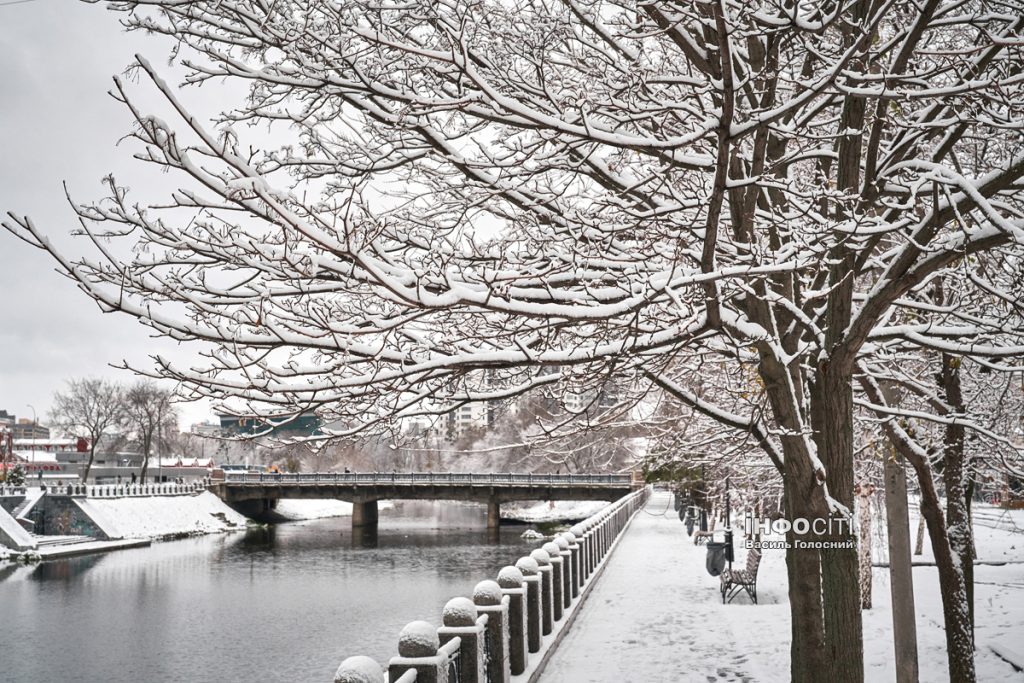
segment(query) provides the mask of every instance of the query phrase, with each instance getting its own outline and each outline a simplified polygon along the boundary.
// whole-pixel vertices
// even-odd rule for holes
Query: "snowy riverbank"
[[[109,536],[120,538],[142,538],[157,540],[230,531],[245,528],[248,520],[225,504],[216,496],[208,491],[195,496],[163,496],[112,498],[93,498],[83,501],[83,508]]]
[[[510,503],[501,505],[501,519],[512,520],[527,523],[546,523],[563,522],[584,520],[608,505],[607,501],[544,501],[540,502]]]

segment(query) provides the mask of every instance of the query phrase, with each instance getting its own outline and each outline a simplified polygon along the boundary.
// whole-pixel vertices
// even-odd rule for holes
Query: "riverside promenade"
[[[758,573],[756,606],[742,595],[729,605],[722,605],[718,579],[705,572],[706,547],[694,546],[673,508],[671,494],[659,492],[635,516],[608,559],[604,570],[540,677],[539,683],[708,683],[720,681],[749,681],[757,683],[789,682],[790,621],[784,550],[765,550]],[[1024,602],[1019,598],[1024,581],[1024,545],[1020,541],[1024,514],[979,506],[978,515],[1002,520],[996,525],[977,524],[975,529],[979,558],[976,575],[978,681],[1024,681],[1020,664],[1020,624],[1024,622]],[[914,572],[921,680],[948,680],[940,594],[932,552],[926,540],[923,557],[915,557]],[[888,569],[874,568],[873,608],[863,612],[866,681],[895,681]],[[879,560],[886,560],[884,530],[872,531],[873,554]],[[747,555],[737,539],[736,560],[741,568]]]
[[[544,670],[540,683],[580,683],[744,681],[788,681],[789,629],[788,606],[778,593],[784,590],[784,565],[781,551],[762,561],[769,565],[768,579],[757,587],[762,605],[751,605],[743,595],[730,605],[721,605],[718,579],[708,575],[704,567],[706,548],[693,545],[673,508],[671,493],[654,493],[644,510],[639,511],[608,561],[608,565]],[[746,551],[737,547],[737,560],[742,562]]]

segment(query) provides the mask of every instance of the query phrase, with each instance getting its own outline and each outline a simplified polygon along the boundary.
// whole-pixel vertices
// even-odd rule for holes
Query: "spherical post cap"
[[[524,581],[524,573],[521,569],[514,566],[507,566],[498,571],[497,582],[502,588],[520,588]]]
[[[492,580],[485,580],[478,583],[475,587],[473,593],[473,602],[478,605],[492,606],[501,604],[503,595],[501,591],[501,586],[496,582]]]
[[[569,549],[570,543],[564,536],[559,536],[554,539],[554,542],[561,551],[565,551]]]
[[[551,556],[544,548],[539,548],[532,551],[530,556],[537,562],[537,564],[543,567],[551,564]]]
[[[546,542],[542,547],[543,550],[548,553],[549,556],[553,557],[557,557],[562,550],[559,545],[553,542]]]
[[[577,539],[581,537],[586,531],[586,527],[582,524],[578,524],[571,527],[570,531]]]
[[[427,621],[415,621],[406,625],[402,630],[399,636],[398,651],[400,656],[412,658],[435,656],[440,645],[440,641],[435,627]]]
[[[523,557],[518,560],[517,561],[515,566],[521,571],[524,576],[533,576],[539,574],[539,563],[531,556]]]
[[[457,597],[448,601],[443,609],[443,622],[445,626],[450,627],[471,626],[475,625],[478,614],[476,606],[471,599],[463,597]]]
[[[560,538],[563,538],[566,542],[568,546],[576,544],[578,539],[576,534],[571,531],[567,531],[562,534]]]
[[[383,670],[379,664],[371,658],[366,656],[353,656],[344,660],[337,670],[334,679],[334,683],[382,683],[384,679]]]

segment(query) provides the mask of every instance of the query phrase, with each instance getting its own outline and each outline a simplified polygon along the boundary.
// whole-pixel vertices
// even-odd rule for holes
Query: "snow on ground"
[[[179,536],[222,532],[246,527],[247,519],[227,506],[214,493],[204,492],[198,495],[173,496],[131,497],[107,499],[103,498],[89,498],[86,504],[115,525],[119,534],[125,538],[146,538],[155,539]]]
[[[973,526],[978,561],[990,563],[1003,562],[1024,562],[1024,510],[1006,510],[987,504],[976,503],[972,506]],[[872,528],[872,541],[873,563],[888,563],[888,549],[885,525],[884,513],[874,514]],[[927,530],[924,531],[922,555],[915,555],[911,558],[914,563],[933,564],[935,560]],[[913,550],[916,543],[919,517],[917,513],[916,503],[912,501],[910,516],[911,545]]]
[[[534,503],[509,503],[501,505],[501,518],[530,523],[538,523],[568,520],[583,520],[607,506],[609,502],[601,501],[545,501]]]
[[[345,516],[350,516],[352,511],[352,504],[347,502],[333,499],[280,499],[274,509],[277,514],[288,520],[295,521],[307,520]]]
[[[673,508],[670,494],[658,493],[634,519],[593,590],[541,678],[544,683],[617,683],[621,681],[789,681],[790,624],[784,550],[766,550],[758,574],[759,605],[750,604],[743,595],[730,605],[721,605],[718,578],[709,576],[704,567],[706,548],[693,545]],[[1001,567],[979,566],[976,570],[978,674],[979,681],[1024,680],[1023,676],[994,653],[992,646],[1018,650],[1024,615],[1024,565],[1010,564]],[[948,680],[940,599],[935,567],[914,568],[921,681]],[[874,571],[874,608],[864,613],[866,681],[894,680],[888,571],[880,568]],[[1012,533],[1003,532],[1002,540],[990,539],[992,552],[1020,544]],[[743,563],[746,550],[737,548],[737,561]]]

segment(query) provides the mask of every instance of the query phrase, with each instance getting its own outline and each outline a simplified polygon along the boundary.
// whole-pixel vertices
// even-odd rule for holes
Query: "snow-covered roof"
[[[69,439],[62,439],[47,438],[43,439],[13,439],[13,443],[15,447],[20,446],[29,448],[38,447],[68,447],[73,449],[77,447],[78,439],[71,438]]]
[[[14,453],[15,458],[24,462],[31,463],[56,463],[57,461],[55,454],[51,452],[31,450],[32,451],[20,451],[16,450]]]

